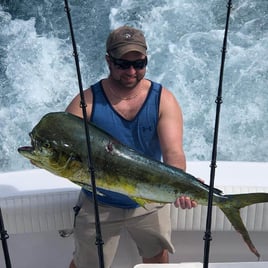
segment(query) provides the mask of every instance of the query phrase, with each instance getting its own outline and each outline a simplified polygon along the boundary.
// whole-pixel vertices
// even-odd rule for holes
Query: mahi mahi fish
[[[88,123],[89,136],[90,144],[91,164],[94,168],[96,183],[97,187],[125,194],[144,207],[146,203],[154,202],[161,203],[173,203],[177,197],[183,195],[188,196],[202,205],[207,205],[209,186],[182,170],[148,158],[124,145],[110,135],[105,132],[91,123]],[[85,127],[83,119],[71,114],[64,112],[47,113],[33,129],[30,134],[31,140],[31,146],[26,146],[18,148],[19,153],[30,160],[35,165],[57,175],[68,179],[84,188],[90,188],[88,162],[87,140],[85,134]],[[221,209],[233,226],[242,236],[249,248],[259,259],[260,255],[250,238],[249,234],[240,216],[240,208],[257,203],[268,202],[268,193],[255,193],[233,194],[224,195],[219,189],[213,188],[213,204]]]

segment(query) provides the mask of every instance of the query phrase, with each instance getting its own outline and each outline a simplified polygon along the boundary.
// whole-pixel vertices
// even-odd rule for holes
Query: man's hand
[[[183,209],[189,209],[197,207],[197,205],[198,205],[196,201],[190,199],[190,197],[186,196],[180,196],[179,199],[178,197],[174,203],[175,207],[181,207]]]
[[[190,197],[186,196],[182,196],[178,197],[174,203],[175,207],[181,207],[183,209],[189,209],[194,208],[198,206],[198,204],[195,200],[191,200]],[[200,178],[197,179],[200,180],[203,184],[205,181],[205,180]]]

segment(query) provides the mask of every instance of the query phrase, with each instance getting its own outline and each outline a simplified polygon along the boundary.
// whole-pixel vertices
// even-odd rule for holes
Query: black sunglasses
[[[148,62],[147,57],[143,58],[145,59],[141,59],[133,61],[132,61],[121,59],[117,59],[109,55],[109,56],[113,63],[115,65],[120,69],[124,70],[128,69],[132,66],[136,69],[141,69],[145,68]]]

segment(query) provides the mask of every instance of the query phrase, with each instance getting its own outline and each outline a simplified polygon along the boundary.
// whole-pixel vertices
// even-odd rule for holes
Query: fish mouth
[[[42,148],[37,148],[33,146],[24,146],[18,148],[18,152],[23,156],[28,159],[29,159],[31,164],[37,167],[42,168],[48,167],[48,162],[51,166],[52,164],[53,163],[49,163],[51,159],[52,154]]]
[[[19,153],[27,157],[28,156],[32,155],[34,151],[34,148],[31,146],[22,146],[24,147],[19,147],[18,150]]]
[[[37,166],[38,166],[38,163],[40,163],[40,160],[37,159],[37,156],[36,156],[34,147],[30,146],[22,146],[24,147],[19,147],[18,150],[19,153],[30,160],[31,163]]]
[[[42,150],[40,152],[40,149],[41,147],[37,145],[40,145],[34,137],[32,132],[30,132],[29,135],[31,139],[31,146],[23,146],[18,148],[18,152],[26,158],[28,158],[31,162],[33,164],[38,166],[38,163],[40,163],[40,153]]]
[[[18,148],[18,152],[28,159],[38,161],[38,155],[40,156],[38,152],[42,151],[42,146],[39,145],[43,144],[37,140],[34,135],[32,130],[29,134],[31,141],[31,146],[23,146]]]
[[[19,153],[23,155],[23,156],[27,158],[32,159],[34,154],[36,142],[35,144],[32,132],[30,132],[29,135],[31,139],[31,146],[24,146],[20,147],[17,149]]]

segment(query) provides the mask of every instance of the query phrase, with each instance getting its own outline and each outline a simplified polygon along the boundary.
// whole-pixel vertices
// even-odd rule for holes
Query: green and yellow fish
[[[203,205],[207,205],[209,186],[182,170],[148,158],[124,145],[117,140],[94,125],[88,122],[92,164],[97,187],[117,192],[128,196],[143,206],[147,203],[151,202],[164,203],[173,203],[180,195],[185,195]],[[23,156],[31,160],[32,163],[39,167],[47,170],[59,176],[64,177],[81,186],[90,189],[90,176],[88,166],[88,155],[84,124],[83,119],[65,112],[57,112],[46,114],[33,129],[30,134],[31,140],[31,146],[20,147],[18,150]],[[251,240],[247,230],[240,217],[240,208],[257,203],[268,202],[268,193],[252,193],[224,195],[220,190],[215,188],[213,195],[213,205],[217,206],[222,210],[233,226],[242,236],[251,251],[260,259],[260,255]]]

